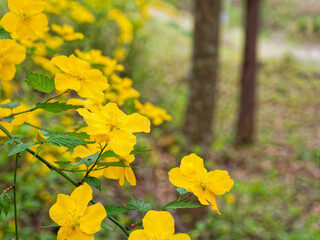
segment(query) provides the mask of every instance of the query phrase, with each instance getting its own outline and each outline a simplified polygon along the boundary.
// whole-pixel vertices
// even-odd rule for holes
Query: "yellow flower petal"
[[[112,136],[111,134],[108,146],[110,147],[111,151],[112,150],[117,154],[121,156],[126,156],[130,154],[130,153],[133,149],[133,147],[136,143],[136,137],[132,134],[128,132],[123,131],[114,129],[112,132]]]
[[[234,184],[234,181],[231,179],[230,178],[227,171],[217,170],[216,170],[208,173],[208,179],[207,187],[216,195],[221,195],[225,193],[230,191]]]
[[[67,73],[69,73],[71,70],[68,64],[68,60],[69,60],[67,56],[58,56],[51,59],[51,61],[60,69],[64,72]]]
[[[104,170],[104,175],[106,178],[113,179],[119,179],[119,167],[109,167],[105,169]]]
[[[124,129],[132,133],[137,132],[144,132],[149,133],[150,131],[150,120],[144,116],[141,115],[137,113],[134,113],[128,116],[127,117],[124,124],[123,125],[123,129]]]
[[[138,229],[140,230],[136,230],[130,233],[128,240],[149,240],[144,233],[144,230]]]
[[[6,63],[8,64],[3,64],[1,68],[0,69],[0,79],[7,81],[8,80],[12,80],[14,78],[16,71],[15,65],[13,64]]]
[[[62,91],[69,89],[73,89],[73,90],[77,91],[81,88],[81,84],[79,80],[68,73],[57,73],[55,77],[55,86],[57,90]]]
[[[116,103],[109,103],[105,105],[102,109],[102,113],[107,116],[111,114],[112,114],[114,118],[119,119],[119,118],[124,119],[127,117],[125,113],[120,110]]]
[[[196,185],[191,187],[191,191],[192,191],[194,195],[198,197],[198,199],[202,205],[209,205],[209,204],[206,199],[205,192],[205,190],[200,186],[196,186]]]
[[[35,31],[46,31],[48,25],[48,21],[47,17],[43,14],[38,14],[33,16],[32,16],[29,24],[30,28],[34,30]]]
[[[175,230],[174,225],[174,220],[172,216],[169,212],[161,211],[157,211],[152,210],[148,211],[143,219],[143,225],[145,233],[146,236],[150,238],[155,235],[159,234],[168,235],[173,235]]]
[[[4,15],[0,22],[0,24],[6,31],[11,33],[16,31],[17,25],[20,20],[18,16],[11,12],[9,12]]]
[[[193,184],[193,183],[188,177],[188,176],[183,175],[180,169],[181,168],[175,168],[171,170],[170,170],[168,174],[169,174],[169,180],[173,185],[177,187],[181,187],[186,189],[190,189],[190,188]]]
[[[85,233],[83,232],[77,227],[73,229],[72,227],[61,227],[58,232],[57,239],[58,240],[94,240],[94,235]]]
[[[216,211],[219,215],[221,215],[217,206],[217,204],[216,199],[214,194],[208,190],[205,191],[205,195],[206,199],[210,202],[211,206],[211,208]]]
[[[101,229],[101,223],[103,219],[107,216],[107,213],[105,209],[100,202],[91,206],[87,207],[86,211],[85,211],[83,216],[81,217],[79,221],[80,225],[80,229],[84,232],[88,234],[93,234],[97,232]]]
[[[50,218],[59,225],[62,226],[66,224],[64,223],[71,221],[73,217],[75,217],[76,204],[75,203],[71,198],[70,196],[62,194],[58,194],[57,201],[54,205],[50,208],[49,213]]]
[[[195,178],[199,172],[204,173],[206,173],[207,172],[204,167],[203,163],[203,159],[196,155],[196,154],[193,153],[189,155],[184,157],[181,161],[180,169],[183,174],[191,178]]]
[[[71,197],[74,202],[75,202],[77,209],[77,216],[82,216],[84,213],[86,209],[88,204],[92,198],[92,188],[86,183],[85,182],[82,186],[78,187],[72,192]]]
[[[171,239],[172,240],[191,240],[190,236],[186,234],[178,234],[174,235]]]
[[[130,184],[131,185],[135,186],[136,184],[136,178],[133,171],[131,167],[125,167],[125,176],[127,180]]]

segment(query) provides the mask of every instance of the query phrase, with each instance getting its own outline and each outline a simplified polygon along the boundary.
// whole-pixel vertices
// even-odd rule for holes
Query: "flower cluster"
[[[211,203],[211,208],[216,211],[220,215],[217,205],[215,197],[217,195],[221,195],[229,191],[233,186],[234,182],[229,176],[227,171],[217,170],[208,172],[204,167],[203,160],[194,153],[184,157],[181,161],[181,166],[173,169],[169,172],[169,179],[171,183],[177,187],[181,187],[192,193],[197,196],[201,204],[206,205],[210,205]]]

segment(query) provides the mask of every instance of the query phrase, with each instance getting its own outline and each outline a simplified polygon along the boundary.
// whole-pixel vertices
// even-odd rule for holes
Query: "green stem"
[[[37,109],[37,107],[32,107],[34,108],[31,108],[27,110],[15,113],[13,113],[7,116],[0,118],[0,121],[3,119],[11,117],[25,113],[30,112],[31,112]]]
[[[0,118],[0,122],[3,119],[10,117],[11,117],[25,113],[34,111],[35,110],[39,108],[36,107],[32,107],[34,108],[31,108],[27,110],[15,113],[13,113],[7,116]],[[44,103],[46,103],[53,99],[57,98],[66,93],[70,91],[71,90],[66,90],[66,91],[60,94],[59,94],[47,99]]]
[[[81,185],[81,184],[78,183],[66,174],[64,173],[56,167],[49,162],[44,159],[44,158],[37,154],[35,154],[35,152],[28,148],[26,150],[37,158],[42,162],[50,169],[54,170],[55,171],[67,180],[77,187]],[[126,235],[127,236],[129,236],[129,232],[126,229],[121,223],[111,216],[110,217],[107,217],[118,226]],[[13,138],[14,136],[9,132],[0,124],[0,128],[9,138]],[[96,202],[93,200],[91,200],[91,203],[95,204]]]
[[[71,90],[69,89],[59,94],[54,96],[47,99],[44,103],[46,103],[53,99],[57,98],[65,94],[66,93],[67,93]]]
[[[18,228],[17,211],[16,194],[16,186],[17,188],[16,182],[17,168],[19,156],[20,153],[16,154],[16,155],[14,171],[14,180],[13,182],[14,186],[13,190],[14,198],[14,212],[15,226],[15,230],[16,240],[18,240],[19,239],[18,234]]]
[[[98,163],[101,156],[103,152],[107,145],[107,142],[104,147],[103,147],[99,153],[99,154],[95,162],[86,173],[84,177],[81,179],[80,183],[83,183],[84,181],[88,176],[93,169],[97,164]]]

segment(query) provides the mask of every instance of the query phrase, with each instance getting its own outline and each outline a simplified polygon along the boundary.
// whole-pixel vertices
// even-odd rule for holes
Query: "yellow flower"
[[[114,74],[112,74],[110,79],[111,89],[115,91],[109,91],[105,93],[105,97],[111,101],[116,103],[120,106],[124,105],[126,100],[128,99],[137,98],[140,96],[140,93],[132,87],[132,80],[128,78],[122,78]]]
[[[169,179],[171,183],[177,187],[181,187],[192,193],[197,196],[201,204],[205,205],[209,205],[209,201],[211,204],[211,208],[217,211],[218,214],[220,214],[217,205],[215,197],[217,195],[221,195],[229,191],[233,187],[234,182],[229,176],[227,171],[217,170],[208,172],[204,167],[202,159],[194,153],[184,157],[181,162],[180,168],[178,167],[170,170],[169,175]]]
[[[145,117],[137,113],[134,113],[130,115],[127,115],[118,108],[117,104],[113,103],[109,103],[103,107],[101,111],[90,112],[86,109],[82,108],[77,110],[80,115],[84,117],[84,119],[88,125],[87,129],[87,133],[91,136],[92,139],[98,142],[102,142],[104,141],[108,143],[108,148],[115,152],[117,154],[121,156],[128,156],[133,149],[133,147],[136,143],[136,137],[131,133],[140,132],[150,132],[150,121]]]
[[[93,15],[83,6],[77,2],[75,1],[74,0],[71,4],[71,17],[76,21],[79,23],[92,23],[95,19],[94,15]]]
[[[22,46],[16,43],[15,40],[7,39],[0,39],[0,79],[3,80],[10,80],[14,78],[16,71],[15,65],[18,64],[22,63],[26,57],[26,49]]]
[[[63,26],[55,25],[57,24],[52,24],[51,28],[52,30],[53,31],[60,35],[67,41],[71,41],[84,39],[84,35],[82,33],[78,32],[74,32],[74,28],[72,26],[64,24]]]
[[[175,231],[174,224],[174,220],[172,216],[169,212],[161,211],[157,211],[151,210],[147,212],[142,221],[144,229],[134,230],[129,236],[128,240],[192,240],[187,234],[182,233],[173,235]]]
[[[42,13],[46,5],[46,1],[42,0],[8,0],[8,6],[11,12],[5,14],[1,20],[0,25],[7,31],[11,33],[16,32],[19,38],[29,38],[33,37],[35,32],[39,31],[41,32],[46,31],[48,23],[47,17]]]
[[[122,161],[126,167],[109,167],[105,169],[104,168],[103,174],[106,178],[119,180],[119,182],[120,186],[124,186],[125,178],[130,184],[131,185],[135,186],[136,184],[136,179],[133,171],[130,165],[134,160],[135,158],[133,154],[132,155],[121,157],[113,157],[104,159],[102,162],[113,162]]]
[[[100,202],[88,207],[88,204],[92,198],[92,190],[90,186],[85,182],[83,186],[78,187],[72,192],[71,196],[66,195],[62,194],[58,194],[57,201],[50,209],[49,212],[50,218],[55,222],[61,227],[58,232],[57,240],[93,240],[94,238],[93,234],[97,232],[101,229],[101,222],[107,215],[105,209]]]
[[[117,24],[120,29],[120,36],[118,37],[118,41],[125,44],[127,43],[131,43],[133,38],[133,26],[129,19],[128,19],[126,15],[123,14],[120,10],[116,9],[111,9],[108,13],[108,18],[112,20],[115,20]]]
[[[61,69],[65,73],[57,73],[55,76],[55,85],[57,90],[62,91],[69,89],[77,91],[80,96],[84,98],[94,99],[98,101],[104,101],[104,96],[103,91],[109,87],[106,77],[103,76],[101,71],[95,69],[91,69],[89,63],[80,59],[76,57],[72,54],[70,57],[64,56],[60,56],[52,58],[52,62]]]
[[[157,107],[152,104],[148,102],[144,104],[144,105],[137,100],[134,101],[135,105],[135,106],[142,115],[146,116],[150,119],[151,119],[153,124],[157,126],[162,124],[165,121],[171,121],[172,119],[172,118],[164,109]]]
[[[44,69],[48,71],[52,74],[54,75],[58,73],[59,73],[59,69],[48,59],[45,57],[39,56],[35,56],[32,58],[35,64],[39,65]]]

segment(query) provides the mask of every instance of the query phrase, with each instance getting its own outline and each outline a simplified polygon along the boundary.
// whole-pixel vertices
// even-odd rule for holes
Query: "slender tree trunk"
[[[250,144],[254,142],[255,124],[256,95],[256,78],[257,64],[256,60],[258,28],[259,26],[259,8],[260,0],[246,0],[246,20],[245,41],[244,56],[242,73],[241,82],[241,86],[240,101],[238,118],[236,136],[236,143],[240,145],[243,144]]]
[[[221,4],[220,0],[195,0],[195,8],[194,12],[195,18],[194,34],[192,75],[189,84],[189,96],[186,114],[186,121],[184,127],[184,133],[189,145],[199,145],[206,152],[212,140],[212,131],[214,106],[216,91],[218,57],[220,14],[220,10]]]

